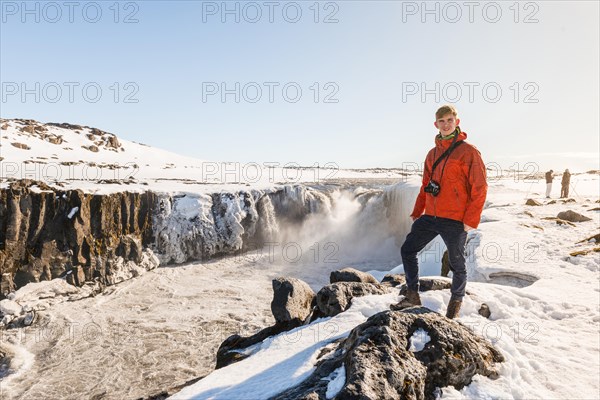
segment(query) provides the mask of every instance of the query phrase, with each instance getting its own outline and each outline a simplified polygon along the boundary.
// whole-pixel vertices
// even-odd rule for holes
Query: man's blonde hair
[[[453,114],[456,118],[457,116],[457,112],[455,107],[451,105],[443,105],[437,110],[435,114],[436,120],[441,118],[448,114]]]

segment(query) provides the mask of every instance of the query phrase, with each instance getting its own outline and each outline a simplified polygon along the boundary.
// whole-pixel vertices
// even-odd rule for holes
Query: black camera
[[[424,192],[429,193],[435,197],[439,194],[441,187],[439,183],[433,180],[430,180],[426,187],[424,188]]]

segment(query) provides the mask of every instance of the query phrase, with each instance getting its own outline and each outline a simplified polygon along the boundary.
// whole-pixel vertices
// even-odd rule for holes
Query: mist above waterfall
[[[307,215],[301,222],[287,219],[279,219],[277,239],[268,243],[263,251],[269,251],[274,263],[280,263],[283,275],[287,273],[305,279],[312,284],[328,279],[329,271],[348,265],[365,271],[374,269],[387,270],[401,263],[399,248],[410,229],[411,223],[409,215],[413,207],[418,187],[408,183],[399,183],[395,185],[379,188],[353,187],[328,191],[307,190],[304,199],[308,204],[314,203],[318,210]]]

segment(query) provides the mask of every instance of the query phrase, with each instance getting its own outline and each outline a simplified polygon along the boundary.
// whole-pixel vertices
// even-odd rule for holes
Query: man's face
[[[449,113],[438,119],[434,123],[435,127],[439,130],[442,136],[447,136],[453,133],[457,126],[460,122],[460,119],[456,118],[453,114]]]

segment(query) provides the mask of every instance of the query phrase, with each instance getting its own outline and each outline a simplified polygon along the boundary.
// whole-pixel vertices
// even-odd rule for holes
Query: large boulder
[[[315,301],[315,294],[308,284],[301,280],[294,278],[280,277],[273,280],[273,299],[271,303],[271,309],[276,321],[274,325],[263,329],[253,335],[246,337],[236,334],[229,337],[221,344],[217,352],[216,370],[246,358],[252,353],[244,349],[259,343],[269,337],[295,328],[302,325],[311,315]]]
[[[251,346],[261,342],[270,337],[295,328],[303,324],[297,319],[285,322],[277,322],[276,324],[261,330],[256,334],[246,337],[236,334],[229,336],[220,346],[217,352],[215,369],[219,369],[249,357],[252,353],[244,350]]]
[[[483,303],[478,310],[478,313],[482,316],[489,319],[491,315],[491,311],[488,305],[484,303]]]
[[[315,294],[308,284],[300,279],[282,277],[273,279],[273,301],[271,301],[271,311],[276,320],[275,325],[269,326],[250,336],[233,335],[225,339],[217,351],[217,364],[215,368],[218,369],[242,360],[250,356],[250,352],[242,350],[261,342],[267,338],[295,328],[301,325],[310,317],[315,299]]]
[[[393,287],[400,286],[406,283],[405,275],[403,274],[388,274],[386,275],[385,275],[381,282],[381,284],[386,286]]]
[[[111,135],[108,136],[107,141],[106,147],[116,149],[120,147],[121,145],[116,136],[111,134]]]
[[[526,203],[524,204],[531,206],[542,206],[542,203],[534,199],[527,199]]]
[[[446,279],[438,278],[427,277],[419,278],[419,291],[424,292],[432,290],[443,290],[451,288],[451,280],[447,278]],[[407,285],[402,285],[400,289],[400,295],[405,295],[407,291]]]
[[[320,312],[327,316],[334,316],[348,309],[351,305],[352,298],[362,296],[374,294],[380,295],[386,293],[386,288],[378,284],[355,282],[339,282],[323,287],[317,294],[316,302]]]
[[[332,271],[330,275],[330,283],[343,282],[361,282],[368,283],[379,284],[379,282],[375,277],[370,274],[355,269],[350,267],[335,271]]]
[[[487,341],[456,321],[448,319],[424,307],[414,307],[400,311],[389,311],[376,314],[352,330],[348,338],[338,343],[334,350],[318,361],[315,371],[302,383],[273,397],[278,400],[293,400],[306,399],[309,395],[316,399],[325,399],[331,377],[339,373],[345,373],[344,385],[334,398],[340,399],[407,399],[432,400],[439,397],[440,387],[453,386],[458,391],[470,383],[476,374],[496,379],[495,363],[504,361],[504,356]],[[422,348],[414,346],[415,335],[421,338],[415,342],[425,343]]]
[[[592,220],[592,219],[583,215],[578,213],[571,210],[567,210],[567,211],[560,212],[557,216],[559,219],[571,222],[583,222]]]
[[[277,322],[288,322],[296,319],[301,321],[305,321],[311,313],[315,294],[308,284],[299,279],[293,278],[287,278],[281,277],[273,280],[272,283],[274,293],[271,305],[271,310]]]

